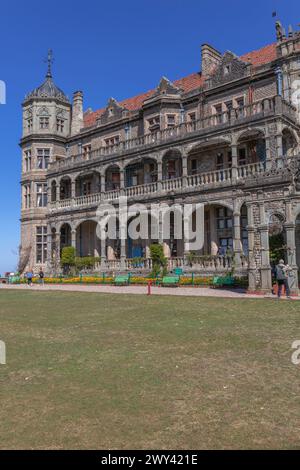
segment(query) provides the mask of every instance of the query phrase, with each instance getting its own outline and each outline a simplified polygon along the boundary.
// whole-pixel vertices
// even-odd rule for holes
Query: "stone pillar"
[[[241,267],[241,254],[242,250],[241,241],[240,217],[240,209],[238,209],[238,204],[236,200],[234,200],[233,217],[233,244],[234,262],[236,267],[239,268]]]
[[[75,255],[76,253],[76,231],[75,229],[71,231],[71,245],[75,250]]]
[[[101,252],[101,268],[102,270],[106,268],[106,238],[100,240]]]
[[[60,201],[60,182],[57,182],[56,185],[56,202]]]
[[[188,173],[187,162],[187,155],[183,154],[185,155],[182,155],[182,181],[183,187],[186,187],[187,185],[187,177]]]
[[[73,200],[76,196],[76,182],[77,181],[73,180],[71,182],[71,197]]]
[[[120,241],[121,244],[120,249],[120,253],[121,269],[125,269],[126,267],[126,239],[122,239],[122,237]]]
[[[160,191],[162,187],[161,183],[162,181],[162,161],[159,159],[157,162],[157,174],[158,190]]]
[[[52,268],[52,237],[51,226],[49,225],[47,225],[47,256],[46,270],[50,275]]]
[[[296,257],[296,250],[295,229],[296,227],[292,215],[292,206],[290,201],[286,201],[286,222],[284,225],[286,235],[287,255],[287,262],[293,270],[293,285],[290,292],[294,295],[299,295],[298,280],[298,269]]]
[[[238,168],[237,170],[238,164],[238,148],[236,144],[232,145],[231,146],[232,164],[232,169],[231,167],[232,175],[232,182],[236,182],[238,178]]]
[[[260,217],[260,224],[259,229],[260,233],[261,257],[261,284],[260,289],[264,292],[269,293],[272,289],[272,283],[270,262],[269,253],[269,228],[266,222],[265,217],[265,212],[264,203],[260,201],[259,205]]]
[[[108,240],[107,251],[107,258],[110,262],[110,260],[114,260],[115,259],[115,255],[113,246],[113,242],[112,240]]]
[[[209,218],[210,238],[210,254],[214,256],[218,254],[218,238],[217,233],[216,214],[215,207],[210,205],[209,210]]]
[[[255,250],[254,252],[255,246],[255,230],[254,225],[253,208],[252,204],[248,203],[247,206],[247,214],[248,224],[247,226],[248,238],[248,287],[249,291],[254,292],[256,289],[256,269]]]
[[[190,251],[190,249],[189,245],[190,241],[187,237],[187,235],[189,232],[189,217],[184,217],[183,224],[183,235],[184,247],[183,245],[184,251],[183,255],[184,257],[184,264],[187,264],[188,255]],[[184,214],[184,207],[182,210]],[[191,216],[192,218],[192,213]]]
[[[102,194],[105,193],[105,173],[103,174],[102,172],[100,175],[100,191]]]

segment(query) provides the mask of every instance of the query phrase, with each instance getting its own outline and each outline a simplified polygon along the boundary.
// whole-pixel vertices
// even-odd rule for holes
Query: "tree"
[[[152,262],[152,273],[153,277],[154,277],[158,276],[161,272],[162,270],[162,275],[165,275],[167,271],[167,259],[164,255],[163,248],[163,246],[159,244],[154,244],[150,245],[150,255]]]
[[[69,247],[65,247],[62,249],[61,258],[61,265],[64,271],[64,272],[69,273],[71,268],[75,266],[75,248],[71,246],[67,246]]]

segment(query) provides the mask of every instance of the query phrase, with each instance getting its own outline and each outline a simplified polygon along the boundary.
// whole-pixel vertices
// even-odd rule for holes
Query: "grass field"
[[[0,365],[0,448],[64,449],[68,448],[145,449],[270,448],[299,449],[300,389],[300,367],[291,364],[292,342],[300,337],[300,303],[291,301],[221,299],[154,296],[150,297],[121,295],[45,292],[19,292],[6,290],[0,292],[0,339],[5,341],[7,349],[7,365]]]

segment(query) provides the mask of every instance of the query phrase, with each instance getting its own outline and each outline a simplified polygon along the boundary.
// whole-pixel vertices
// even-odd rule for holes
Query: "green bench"
[[[217,276],[216,275],[213,279],[213,287],[233,286],[234,286],[235,282],[234,278],[230,276],[221,277]]]
[[[180,276],[164,276],[162,280],[162,285],[165,286],[167,285],[172,286],[178,286],[180,278],[178,277]]]
[[[124,274],[126,275],[117,275],[114,280],[114,284],[117,285],[122,285],[129,284],[130,276],[129,274]]]

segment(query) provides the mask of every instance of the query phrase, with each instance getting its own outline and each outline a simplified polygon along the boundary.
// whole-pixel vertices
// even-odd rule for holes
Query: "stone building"
[[[276,22],[277,41],[240,57],[229,51],[222,54],[209,44],[203,44],[201,54],[201,71],[172,82],[163,76],[155,89],[120,102],[111,97],[105,107],[95,111],[83,109],[83,92],[75,91],[72,103],[53,81],[50,57],[46,78],[43,84],[27,95],[23,103],[22,168],[21,255],[25,269],[42,267],[50,272],[58,270],[61,248],[74,245],[78,256],[95,256],[100,258],[95,269],[101,271],[150,270],[149,246],[153,241],[162,243],[171,269],[178,266],[204,274],[227,272],[233,268],[238,275],[248,276],[250,290],[270,291],[271,285],[270,243],[281,238],[286,260],[293,268],[296,291],[298,285],[297,272],[300,261],[300,162],[299,158],[300,118],[300,32],[295,32],[290,28],[287,36],[281,24]],[[204,223],[205,235],[203,248],[192,254],[186,252],[184,239],[176,239],[171,232],[168,239],[164,239],[161,229],[161,220],[150,221],[159,227],[157,239],[135,240],[100,240],[96,235],[97,209],[106,203],[117,204],[119,196],[126,196],[129,203],[182,204],[200,202],[205,206]]]

